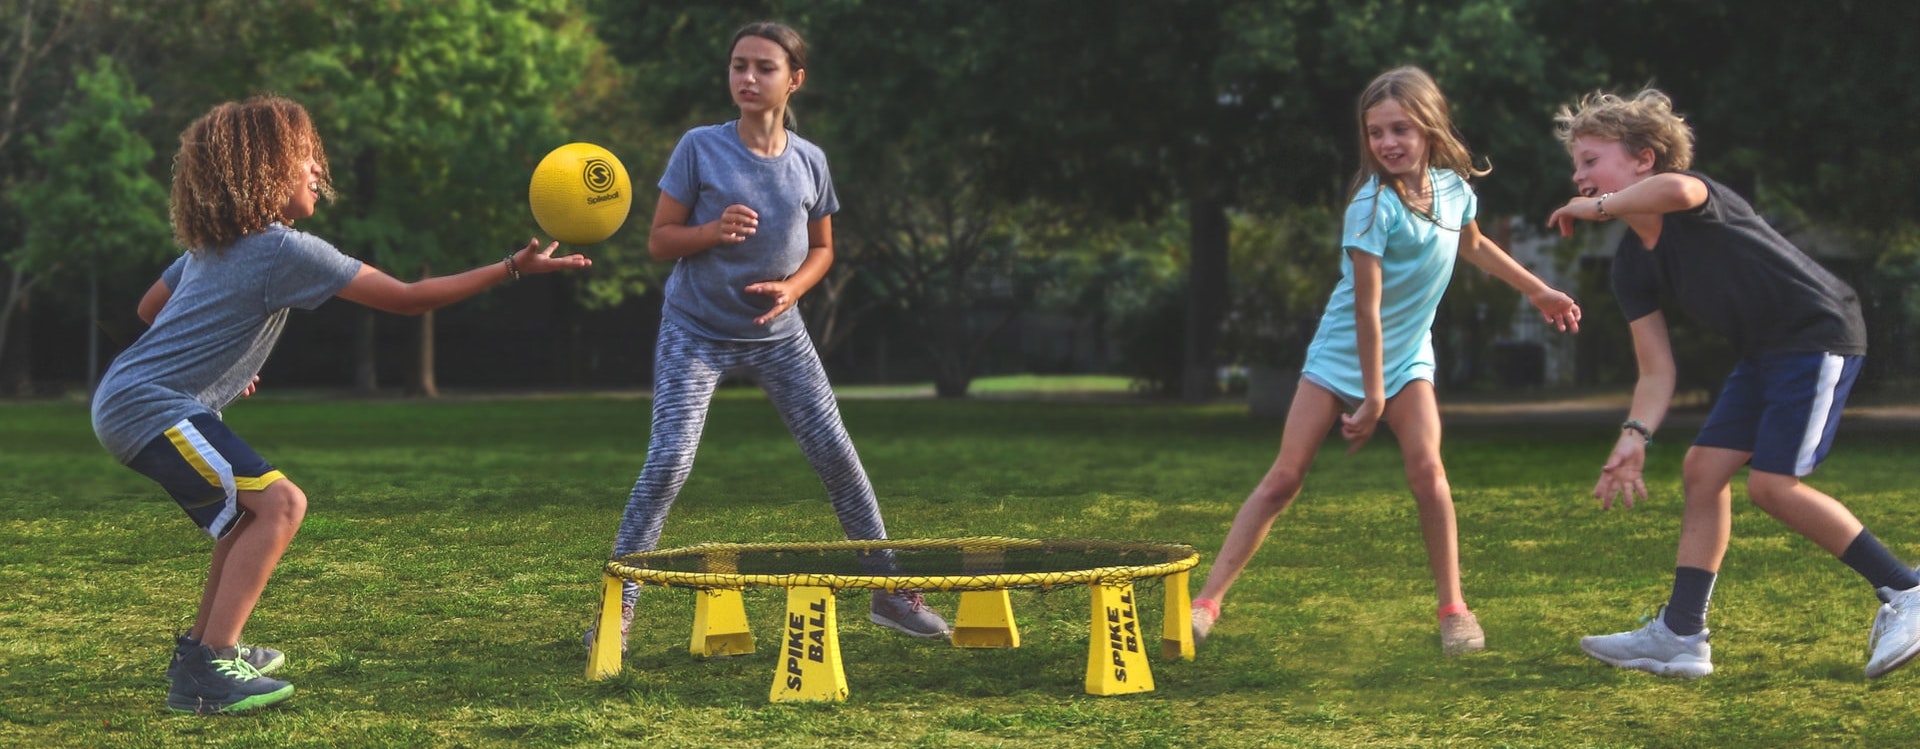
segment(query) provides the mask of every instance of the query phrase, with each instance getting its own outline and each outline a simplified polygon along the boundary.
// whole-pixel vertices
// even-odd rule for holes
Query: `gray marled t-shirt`
[[[836,212],[839,208],[823,151],[789,130],[787,148],[778,156],[764,158],[747,150],[738,137],[736,121],[690,129],[676,147],[658,185],[662,191],[690,209],[689,226],[716,221],[729,205],[740,204],[754,210],[760,217],[756,233],[738,245],[720,245],[678,260],[666,285],[664,315],[686,329],[706,338],[719,340],[777,340],[806,332],[798,309],[791,309],[763,326],[753,322],[773,307],[771,297],[744,292],[748,284],[785,279],[798,270],[809,252],[807,224]]]
[[[340,291],[358,274],[362,264],[315,236],[274,224],[264,231],[241,238],[223,250],[185,253],[160,276],[173,292],[150,328],[112,362],[94,394],[92,414],[95,432],[102,444],[122,463],[130,461],[146,443],[180,421],[198,413],[217,413],[242,394],[266,360],[281,333],[289,308],[313,309]]]

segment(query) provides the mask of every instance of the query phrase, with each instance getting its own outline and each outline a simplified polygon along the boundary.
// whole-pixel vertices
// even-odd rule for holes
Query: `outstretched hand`
[[[1542,313],[1544,321],[1561,332],[1578,333],[1582,310],[1572,297],[1556,289],[1547,288],[1529,296],[1529,301]]]
[[[1643,474],[1645,455],[1645,445],[1628,439],[1622,439],[1601,469],[1601,474],[1593,491],[1593,496],[1601,500],[1603,510],[1611,509],[1616,498],[1622,501],[1627,509],[1631,509],[1636,499],[1644,500],[1648,496]]]
[[[516,270],[523,275],[533,275],[591,267],[591,259],[581,254],[558,256],[553,254],[559,247],[558,241],[550,243],[542,250],[538,238],[530,238],[528,243],[514,253],[513,260]]]
[[[1575,196],[1564,205],[1553,212],[1545,222],[1549,228],[1557,229],[1563,237],[1571,237],[1576,220],[1599,221],[1605,220],[1598,213],[1599,202],[1597,198],[1582,196]]]
[[[800,297],[800,291],[792,282],[783,280],[760,282],[748,285],[743,289],[748,293],[769,296],[774,306],[765,314],[755,319],[755,325],[765,325],[794,306]]]

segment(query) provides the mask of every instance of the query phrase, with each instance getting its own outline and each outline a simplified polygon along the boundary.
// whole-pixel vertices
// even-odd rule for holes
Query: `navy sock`
[[[1663,623],[1678,636],[1691,636],[1704,630],[1711,593],[1716,579],[1716,573],[1695,567],[1679,566],[1676,570],[1672,593],[1663,615]]]
[[[1840,560],[1860,574],[1877,589],[1883,587],[1895,590],[1908,590],[1920,584],[1920,579],[1913,570],[1900,561],[1868,530],[1864,528],[1861,532],[1849,545]]]

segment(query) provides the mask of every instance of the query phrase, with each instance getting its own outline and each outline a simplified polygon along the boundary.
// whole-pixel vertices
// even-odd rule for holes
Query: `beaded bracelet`
[[[521,275],[514,260],[513,254],[508,254],[504,260],[505,266],[511,280],[516,281],[520,279]]]
[[[1643,438],[1645,445],[1650,445],[1652,441],[1652,432],[1645,424],[1637,420],[1630,420],[1624,422],[1621,426],[1622,430],[1635,432]]]

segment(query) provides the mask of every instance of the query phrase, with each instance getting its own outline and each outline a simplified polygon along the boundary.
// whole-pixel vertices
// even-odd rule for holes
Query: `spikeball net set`
[[[623,582],[694,589],[695,611],[690,652],[697,656],[733,656],[755,652],[740,593],[747,587],[785,588],[788,592],[784,631],[770,697],[774,701],[835,701],[845,699],[848,689],[838,643],[835,592],[844,589],[944,591],[962,594],[952,622],[952,644],[963,648],[1011,648],[1020,645],[1008,591],[1086,585],[1092,598],[1086,692],[1102,695],[1142,692],[1154,689],[1134,592],[1135,580],[1164,580],[1162,656],[1193,659],[1188,576],[1199,554],[1187,544],[1077,539],[970,537],[795,543],[714,543],[626,555],[606,562],[594,640],[589,647],[588,678],[616,675],[621,667],[620,607]]]

